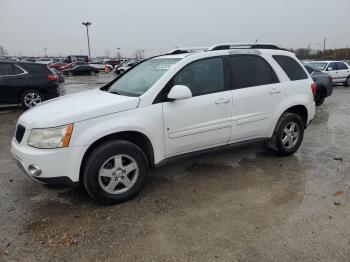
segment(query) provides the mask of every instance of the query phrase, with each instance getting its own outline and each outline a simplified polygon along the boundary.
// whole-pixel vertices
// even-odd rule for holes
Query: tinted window
[[[229,57],[230,65],[231,79],[231,83],[233,84],[233,88],[243,88],[271,84],[278,82],[277,76],[269,64],[262,58],[258,56],[254,55],[238,55]]]
[[[314,71],[314,69],[308,66],[305,66],[305,67],[309,74],[313,73]]]
[[[294,59],[292,57],[279,55],[272,56],[292,81],[307,79],[308,77],[306,73],[299,63]]]
[[[184,85],[188,87],[191,91],[193,96],[197,96],[211,93],[220,92],[225,90],[224,83],[224,74],[222,58],[211,58],[194,62],[188,65],[184,68],[174,77],[173,81],[173,85]]]
[[[329,64],[327,68],[328,71],[336,71],[337,69],[337,63],[333,62]]]
[[[0,64],[0,75],[4,76],[5,75],[11,75],[15,74],[13,72],[13,68],[12,64],[8,64],[4,63],[6,64]]]
[[[336,65],[337,63],[337,69],[340,70],[347,70],[348,68],[345,64],[341,62],[337,62]]]
[[[33,64],[27,63],[29,64],[21,64],[18,66],[22,67],[32,74],[41,75],[46,75],[51,74],[51,72],[47,67],[47,65],[39,64]]]

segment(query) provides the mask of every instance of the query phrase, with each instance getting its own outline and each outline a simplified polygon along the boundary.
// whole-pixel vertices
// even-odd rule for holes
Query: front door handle
[[[228,103],[230,100],[227,98],[220,98],[214,102],[216,103],[214,104],[221,104]]]
[[[269,93],[270,94],[277,94],[281,92],[281,90],[276,88],[274,88],[270,90]]]

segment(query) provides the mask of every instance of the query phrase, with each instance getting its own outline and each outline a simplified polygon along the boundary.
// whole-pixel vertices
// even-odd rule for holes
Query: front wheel
[[[344,83],[344,86],[347,87],[349,87],[350,85],[350,75]]]
[[[148,177],[148,162],[145,153],[136,145],[128,141],[122,140],[115,140],[106,142],[100,145],[92,151],[86,160],[83,173],[83,183],[87,191],[91,197],[100,202],[107,204],[113,204],[123,202],[128,200],[135,196],[143,187]]]
[[[24,109],[28,109],[31,108],[44,101],[44,95],[40,92],[36,90],[27,90],[21,94],[20,101]]]
[[[276,126],[275,131],[273,137],[273,145],[278,154],[282,156],[288,156],[294,154],[299,148],[303,140],[304,134],[304,125],[303,121],[299,115],[292,113],[287,112],[287,113],[282,114]]]

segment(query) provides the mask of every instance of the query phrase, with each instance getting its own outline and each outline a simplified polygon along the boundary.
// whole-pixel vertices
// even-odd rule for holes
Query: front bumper
[[[24,144],[25,139],[20,143],[13,139],[11,145],[11,153],[20,169],[28,176],[36,181],[47,184],[57,184],[72,185],[79,182],[80,165],[82,158],[81,154],[83,147],[72,147],[57,149],[38,149],[27,146],[25,142]],[[29,168],[32,164],[40,168],[41,172],[39,176],[34,176],[29,172]]]

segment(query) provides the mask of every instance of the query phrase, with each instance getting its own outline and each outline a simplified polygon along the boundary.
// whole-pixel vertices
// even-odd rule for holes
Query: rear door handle
[[[228,103],[230,100],[227,98],[220,98],[214,102],[216,103],[214,104],[221,104]]]
[[[281,92],[282,91],[276,88],[274,88],[270,90],[269,93],[270,94],[277,94]]]

